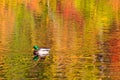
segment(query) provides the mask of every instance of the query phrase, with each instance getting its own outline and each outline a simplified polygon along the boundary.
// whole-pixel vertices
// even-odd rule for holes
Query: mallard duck
[[[41,59],[45,59],[45,58],[49,53],[50,49],[48,48],[40,48],[37,46],[32,47],[34,48],[34,53],[33,51],[34,57],[34,58],[32,59],[37,60],[40,58]]]

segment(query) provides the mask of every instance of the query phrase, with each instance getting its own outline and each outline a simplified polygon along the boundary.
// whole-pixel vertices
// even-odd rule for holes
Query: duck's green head
[[[40,48],[36,45],[32,47],[36,50],[37,50]]]

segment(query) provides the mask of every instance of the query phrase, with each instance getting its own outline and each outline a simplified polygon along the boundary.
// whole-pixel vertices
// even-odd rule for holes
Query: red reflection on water
[[[110,49],[109,50],[111,54],[111,66],[110,64],[111,76],[112,78],[116,78],[113,80],[118,80],[119,78],[120,72],[119,74],[120,70],[120,32],[113,32],[112,35],[112,37],[109,42],[110,46],[109,44]]]
[[[84,21],[82,16],[80,12],[76,10],[78,9],[75,8],[75,4],[74,6],[73,2],[74,4],[73,0],[65,0],[63,4],[59,2],[58,3],[57,8],[58,12],[62,12],[62,13],[64,20],[74,20],[75,22],[76,23],[81,26],[83,24],[83,20]],[[60,10],[62,11],[59,11]]]

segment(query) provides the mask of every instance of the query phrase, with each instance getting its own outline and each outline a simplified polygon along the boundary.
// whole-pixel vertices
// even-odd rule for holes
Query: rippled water
[[[26,0],[22,1],[16,0],[11,1],[7,0],[1,0],[0,5],[0,80],[119,80],[120,72],[119,74],[120,68],[120,45],[119,14],[118,15],[119,9],[119,0],[109,0],[108,2],[104,0],[103,1],[97,0],[85,0],[87,1],[81,0],[66,0],[62,1],[56,0]],[[33,53],[32,49],[34,45],[38,45],[41,47],[50,47],[50,54],[45,60],[35,61],[33,59]]]

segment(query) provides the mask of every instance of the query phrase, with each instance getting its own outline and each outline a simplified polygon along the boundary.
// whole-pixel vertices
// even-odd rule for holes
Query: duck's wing
[[[40,49],[38,52],[39,56],[43,57],[44,56],[48,55],[49,54],[49,50],[44,49]]]
[[[49,51],[51,49],[47,48],[40,48],[41,51]]]

